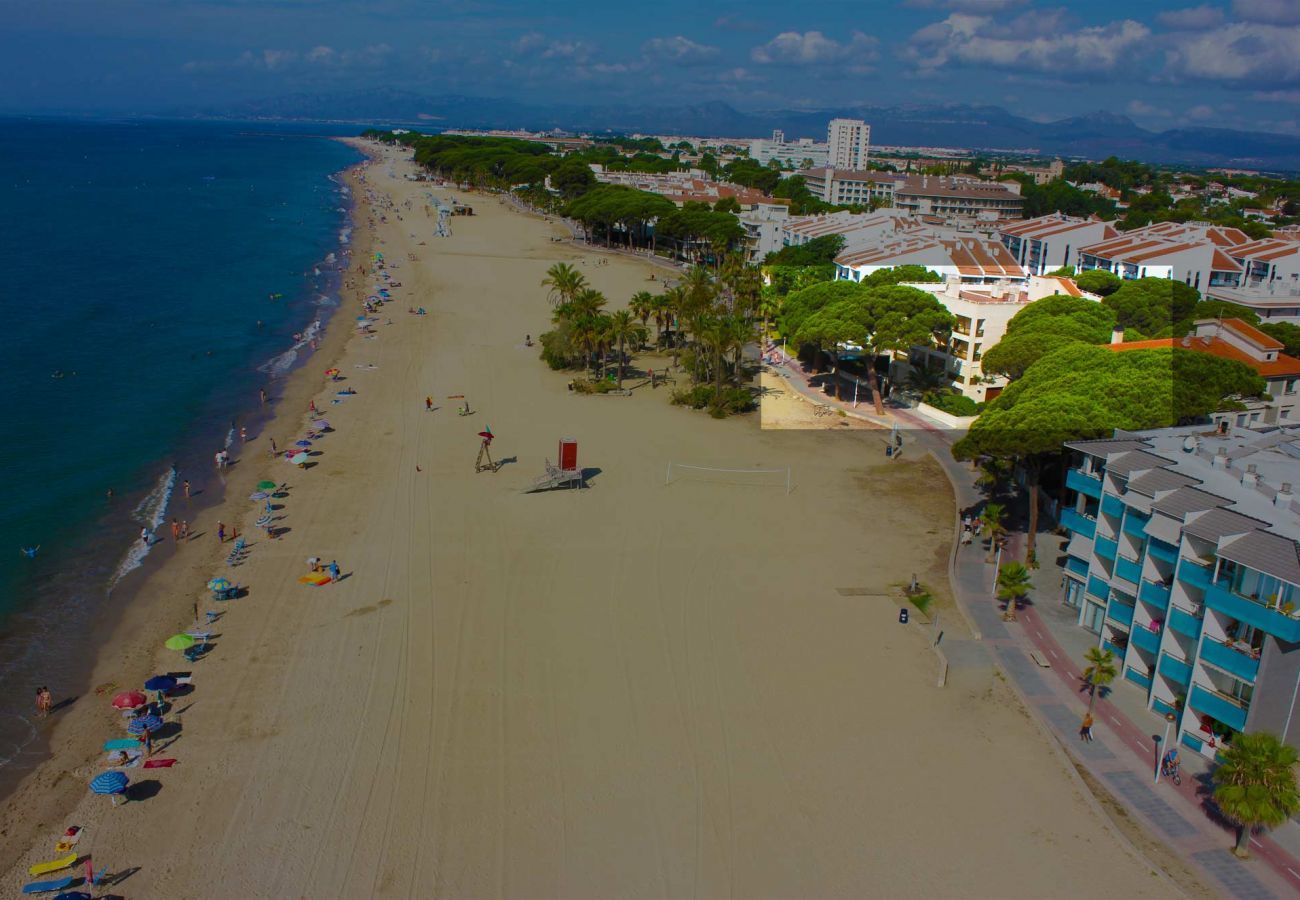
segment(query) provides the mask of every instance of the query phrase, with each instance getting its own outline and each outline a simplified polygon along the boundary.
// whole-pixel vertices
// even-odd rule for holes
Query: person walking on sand
[[[225,528],[224,523],[219,521],[217,524],[217,535],[220,543],[225,543]]]
[[[190,535],[190,530],[187,520],[182,520],[180,528],[180,540],[183,542],[188,542]]]
[[[35,697],[36,713],[38,717],[44,717],[45,713],[43,697],[44,695],[44,687],[38,687],[35,691]]]
[[[171,521],[171,529],[174,542],[179,542],[180,538],[180,527],[178,521],[174,517]]]
[[[331,582],[337,583],[340,579],[341,570],[336,561],[331,561],[328,567],[329,575],[330,573]]]
[[[261,405],[265,405],[267,401],[267,395],[266,390],[263,388],[259,389],[259,393],[260,401]]]
[[[426,411],[432,411],[432,400],[431,396],[426,396]]]
[[[271,452],[273,456],[278,453],[277,445],[273,437],[270,438]]]
[[[42,686],[40,693],[40,704],[43,716],[48,716],[53,707],[52,700],[52,694],[47,686]]]
[[[185,480],[183,483],[183,493],[186,500],[190,499],[191,495],[191,486],[189,480]]]
[[[247,442],[247,431],[246,427],[242,426],[240,428],[240,438],[241,442]]]
[[[141,540],[145,547],[150,546],[150,533],[147,527],[142,527],[140,534]]]

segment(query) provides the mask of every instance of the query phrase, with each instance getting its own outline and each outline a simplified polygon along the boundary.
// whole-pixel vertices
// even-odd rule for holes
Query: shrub
[[[616,384],[606,379],[592,381],[594,380],[583,378],[573,379],[573,389],[576,393],[587,394],[601,394],[616,390]]]
[[[677,389],[671,394],[671,402],[675,405],[682,405],[697,409],[707,409],[714,418],[722,418],[728,415],[752,411],[756,406],[753,396],[749,390],[742,388],[727,387],[718,392],[713,385],[701,384],[689,388]]]
[[[538,337],[542,348],[539,357],[553,370],[562,370],[570,367],[572,352],[567,333],[562,330],[558,329],[553,331],[544,332]]]
[[[979,414],[982,405],[961,393],[945,393],[934,391],[926,393],[923,397],[924,403],[950,415],[962,417],[974,416]]]

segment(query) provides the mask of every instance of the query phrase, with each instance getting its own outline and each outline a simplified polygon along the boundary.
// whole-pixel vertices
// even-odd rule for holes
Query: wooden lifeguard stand
[[[560,438],[557,451],[557,465],[552,465],[547,459],[546,464],[546,474],[537,478],[527,492],[535,492],[563,486],[581,488],[586,486],[583,471],[578,462],[578,446],[575,438]]]

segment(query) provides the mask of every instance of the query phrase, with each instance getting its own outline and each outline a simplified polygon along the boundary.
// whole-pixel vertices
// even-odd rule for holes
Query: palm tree
[[[1030,574],[1023,564],[1012,561],[1001,567],[997,580],[998,590],[998,598],[1006,603],[1005,619],[1015,621],[1016,613],[1019,605],[1029,593],[1031,587]]]
[[[630,298],[628,308],[634,316],[638,318],[643,326],[647,326],[649,319],[653,312],[654,296],[647,291],[638,291]]]
[[[1116,658],[1110,650],[1092,647],[1085,654],[1085,661],[1090,664],[1083,670],[1083,679],[1089,686],[1090,695],[1088,707],[1088,715],[1092,713],[1097,695],[1098,689],[1104,687],[1114,680],[1117,675],[1117,670],[1115,664]]]
[[[1005,531],[1006,509],[1002,504],[994,503],[987,503],[980,516],[983,521],[983,535],[989,538],[989,551],[988,560],[992,561],[996,549]]]
[[[1252,831],[1262,827],[1274,827],[1285,822],[1300,810],[1300,793],[1297,789],[1296,774],[1297,752],[1270,733],[1238,733],[1222,752],[1223,760],[1212,772],[1214,801],[1225,816],[1239,825],[1239,833],[1234,853],[1243,859],[1249,857],[1249,843]]]
[[[561,262],[553,264],[547,271],[547,277],[541,281],[541,286],[549,288],[548,299],[555,305],[571,301],[576,295],[586,287],[586,280],[584,276],[570,265],[566,263]]]
[[[662,347],[664,336],[663,332],[665,325],[671,318],[671,302],[667,294],[661,294],[651,297],[650,311],[656,323],[656,347]]]
[[[665,293],[667,321],[670,326],[677,325],[677,332],[674,336],[673,347],[673,358],[672,365],[675,370],[679,362],[680,340],[680,326],[685,314],[685,308],[687,304],[685,287],[680,285],[670,289]]]
[[[608,304],[605,296],[599,291],[584,287],[579,289],[569,301],[574,310],[574,314],[579,317],[597,315]]]
[[[618,346],[618,389],[622,389],[625,368],[624,363],[624,350],[625,342],[637,343],[644,340],[646,335],[646,329],[644,325],[638,324],[630,310],[619,310],[610,315],[607,334],[612,341],[616,341]]]
[[[928,393],[946,388],[951,384],[951,379],[944,369],[931,369],[920,366],[910,366],[905,381],[907,386],[923,396]]]

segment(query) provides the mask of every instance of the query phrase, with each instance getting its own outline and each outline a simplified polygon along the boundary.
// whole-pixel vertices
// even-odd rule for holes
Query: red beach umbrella
[[[147,697],[143,694],[137,691],[129,691],[118,694],[112,701],[112,706],[118,709],[134,709],[144,705],[147,701]]]

